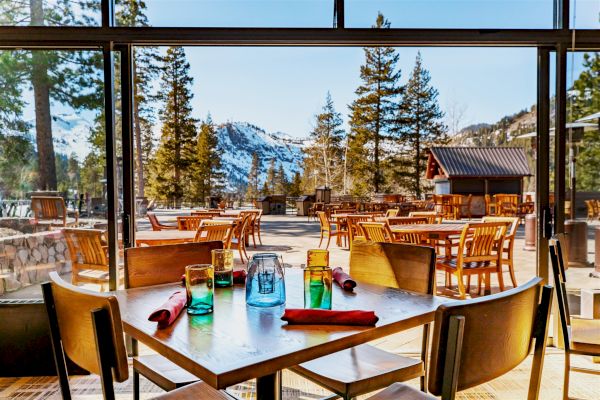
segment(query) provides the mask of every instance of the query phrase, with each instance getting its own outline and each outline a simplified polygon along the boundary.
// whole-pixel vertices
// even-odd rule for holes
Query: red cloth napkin
[[[332,274],[333,274],[333,278],[339,285],[343,289],[347,291],[352,291],[353,289],[357,285],[355,281],[346,273],[345,273],[341,267],[336,267],[338,268],[333,269]]]
[[[187,301],[187,294],[183,291],[177,291],[171,295],[167,301],[150,314],[147,320],[158,322],[158,328],[165,328],[171,325],[177,318],[186,305]]]
[[[365,326],[373,326],[379,319],[373,311],[352,310],[346,311],[339,311],[316,309],[286,309],[281,319],[288,322],[288,324],[321,325],[342,325]]]
[[[236,284],[244,284],[247,275],[246,270],[234,270],[233,273],[233,283]],[[185,285],[185,275],[184,273],[181,277],[181,281],[182,285]]]

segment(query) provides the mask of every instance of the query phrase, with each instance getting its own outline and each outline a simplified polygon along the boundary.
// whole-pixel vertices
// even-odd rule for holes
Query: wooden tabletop
[[[143,244],[150,245],[175,244],[189,242],[193,241],[196,233],[196,231],[162,230],[164,231],[139,231],[135,233],[135,237],[137,245]]]
[[[448,236],[461,234],[461,233],[466,223],[443,223],[441,224],[425,224],[403,225],[391,225],[390,228],[394,233],[417,233],[426,236],[431,239],[442,239]]]
[[[147,320],[148,315],[165,301],[174,291],[183,289],[178,283],[115,292],[119,300],[125,332],[216,388],[221,389],[249,379],[270,375],[288,367],[432,321],[436,309],[446,299],[360,283],[353,293],[345,292],[334,284],[333,309],[340,310],[362,309],[375,311],[381,320],[373,327],[321,326],[289,326],[280,319],[285,307],[257,308],[245,305],[245,285],[237,285],[232,288],[220,288],[215,290],[214,313],[203,316],[190,316],[184,311],[172,326],[159,330],[156,323]],[[286,276],[287,308],[303,308],[303,279],[301,270],[287,269]]]

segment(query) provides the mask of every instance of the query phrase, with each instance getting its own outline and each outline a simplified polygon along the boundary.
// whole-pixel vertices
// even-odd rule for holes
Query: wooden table
[[[165,301],[174,291],[183,289],[178,283],[117,291],[125,332],[216,388],[221,389],[257,377],[257,399],[278,399],[281,392],[280,371],[291,366],[404,330],[419,326],[433,320],[435,311],[446,299],[360,283],[353,293],[345,292],[334,284],[333,309],[340,310],[362,309],[375,311],[381,320],[373,327],[325,326],[289,326],[280,319],[285,307],[257,308],[245,305],[245,285],[237,285],[232,288],[215,289],[214,313],[203,316],[190,316],[184,311],[173,325],[165,329],[158,330],[156,323],[147,320],[148,315]],[[287,308],[303,308],[303,280],[302,271],[298,269],[286,269]]]
[[[164,231],[139,231],[135,233],[136,246],[143,244],[151,246],[192,242],[197,231],[162,230]]]
[[[394,233],[414,233],[419,234],[428,239],[435,240],[441,240],[446,241],[449,236],[461,234],[463,229],[466,224],[462,223],[443,223],[441,224],[425,224],[403,225],[391,225],[390,228]]]

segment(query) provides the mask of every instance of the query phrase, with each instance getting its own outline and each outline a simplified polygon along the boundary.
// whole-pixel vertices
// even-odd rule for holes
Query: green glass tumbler
[[[214,268],[215,282],[215,287],[229,287],[233,286],[233,251],[229,249],[215,249],[211,251],[212,259],[212,264]]]
[[[323,266],[314,266],[304,268],[304,308],[321,309],[326,309],[330,310],[332,306],[332,272],[331,268]]]
[[[213,312],[214,300],[213,290],[214,282],[214,269],[212,265],[208,264],[196,264],[186,266],[186,276],[187,308],[188,314],[197,315],[207,314]]]

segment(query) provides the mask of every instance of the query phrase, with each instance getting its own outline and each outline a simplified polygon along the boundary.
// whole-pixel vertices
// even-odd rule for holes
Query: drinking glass
[[[313,266],[304,268],[304,308],[331,309],[332,305],[332,269],[326,266]]]
[[[248,275],[246,281],[246,300],[248,305],[259,307],[270,307],[284,304],[286,299],[283,263],[281,258],[275,254],[271,253],[258,253],[253,256],[248,265]]]
[[[212,265],[208,264],[196,264],[186,266],[185,270],[186,274],[187,310],[188,314],[195,315],[201,315],[213,312],[213,299],[214,269]]]
[[[212,266],[214,267],[215,283],[215,287],[229,287],[233,286],[233,251],[229,249],[216,249],[211,251],[212,257]]]

